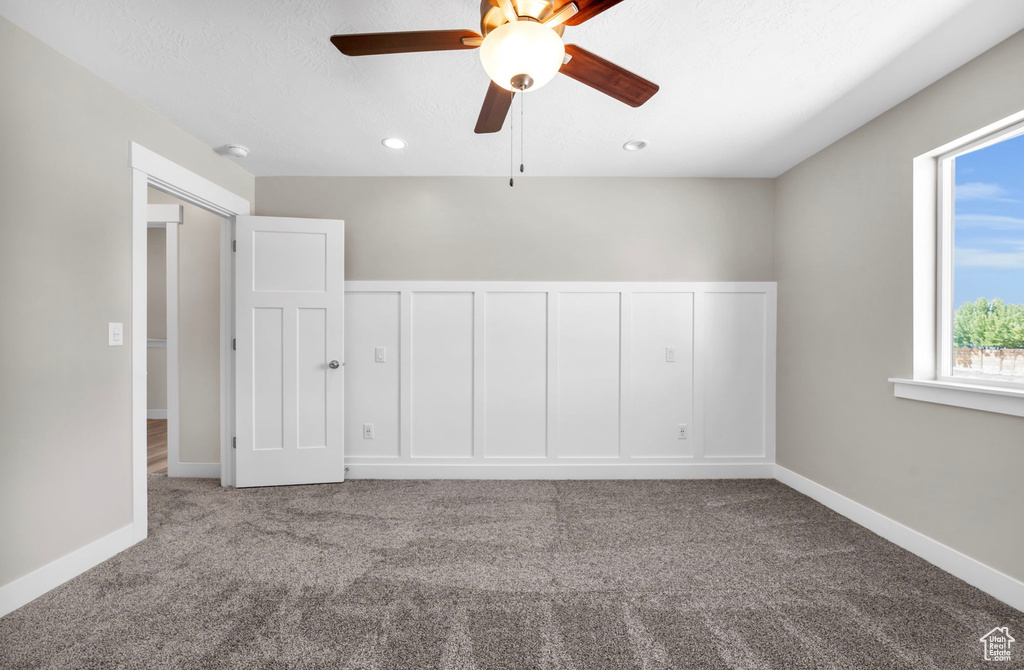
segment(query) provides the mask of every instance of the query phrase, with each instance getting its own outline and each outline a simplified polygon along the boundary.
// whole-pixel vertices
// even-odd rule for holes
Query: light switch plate
[[[108,325],[108,346],[123,346],[124,342],[123,329],[123,323],[110,322]]]
[[[375,362],[381,363],[386,362],[386,347],[380,346],[375,348]]]
[[[666,347],[665,353],[665,357],[666,362],[671,363],[676,362],[676,347],[671,347]]]

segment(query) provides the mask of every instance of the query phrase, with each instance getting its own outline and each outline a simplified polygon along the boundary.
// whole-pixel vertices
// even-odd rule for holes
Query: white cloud
[[[1007,245],[1010,249],[1006,251],[996,251],[988,249],[957,247],[955,262],[958,268],[1018,269],[1024,269],[1024,243],[1017,242]]]
[[[988,201],[1011,202],[1016,202],[1008,196],[1009,194],[1004,187],[997,183],[972,182],[955,185],[955,197],[957,201],[984,200]]]
[[[971,227],[984,228],[996,230],[1024,230],[1024,218],[1001,215],[977,214],[957,214],[955,223],[957,227]]]

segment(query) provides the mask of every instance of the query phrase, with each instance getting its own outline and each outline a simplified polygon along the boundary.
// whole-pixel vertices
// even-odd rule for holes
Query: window
[[[913,378],[892,377],[895,397],[1024,417],[1024,296],[1024,110],[913,159]]]
[[[939,229],[937,341],[936,379],[960,383],[1024,389],[1024,123],[975,140],[938,158],[938,207]]]

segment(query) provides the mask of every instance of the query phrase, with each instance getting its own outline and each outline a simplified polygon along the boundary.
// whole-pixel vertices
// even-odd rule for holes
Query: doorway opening
[[[177,477],[220,478],[220,443],[222,426],[220,321],[222,296],[220,282],[220,227],[231,223],[207,210],[151,187],[147,191],[148,210],[147,253],[148,257],[147,372],[147,473]]]
[[[188,207],[213,218],[216,242],[204,250],[220,259],[215,268],[217,313],[213,327],[208,320],[200,330],[216,331],[219,361],[210,356],[199,366],[206,372],[212,367],[216,375],[206,374],[205,379],[216,378],[213,393],[219,407],[207,421],[220,438],[201,447],[208,460],[189,461],[195,454],[189,446],[182,454],[172,414],[180,408],[181,390],[171,388],[177,375],[169,374],[167,406],[167,414],[167,455],[169,476],[219,476],[223,485],[231,485],[234,465],[231,450],[233,415],[231,340],[233,329],[231,299],[233,295],[231,245],[234,216],[250,213],[250,202],[135,143],[130,144],[130,161],[132,172],[132,319],[131,330],[132,386],[132,449],[133,535],[136,542],[147,537],[147,481],[149,466],[149,397],[147,379],[149,363],[149,290],[150,221],[149,210],[151,199],[183,208]],[[166,305],[178,306],[177,281],[167,281]],[[178,257],[176,223],[169,229],[165,228],[165,255],[173,243]],[[177,337],[180,324],[168,322],[164,339],[169,341]],[[177,347],[165,346],[169,369],[180,362],[176,358]],[[176,320],[178,310],[167,309],[167,316]],[[179,268],[179,258],[169,267],[173,273]],[[219,458],[209,456],[211,450],[219,453]],[[211,275],[207,266],[206,279]]]
[[[148,204],[147,237],[147,474],[168,474],[168,449],[169,397],[175,395],[170,377],[177,374],[169,375],[168,354],[170,350],[177,351],[177,314],[173,308],[177,301],[174,297],[177,292],[177,257],[176,244],[178,227],[183,221],[182,206]],[[168,235],[168,226],[172,234]]]
[[[147,234],[147,296],[148,300],[147,349],[147,474],[167,474],[167,431],[168,415],[167,404],[167,324],[166,313],[167,273],[166,222],[154,221],[154,213],[150,209]]]

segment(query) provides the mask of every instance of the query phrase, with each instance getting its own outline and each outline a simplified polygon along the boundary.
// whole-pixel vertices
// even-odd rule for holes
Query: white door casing
[[[238,216],[236,225],[235,294],[236,326],[236,423],[235,486],[241,487],[341,482],[344,478],[344,223],[336,220]]]

